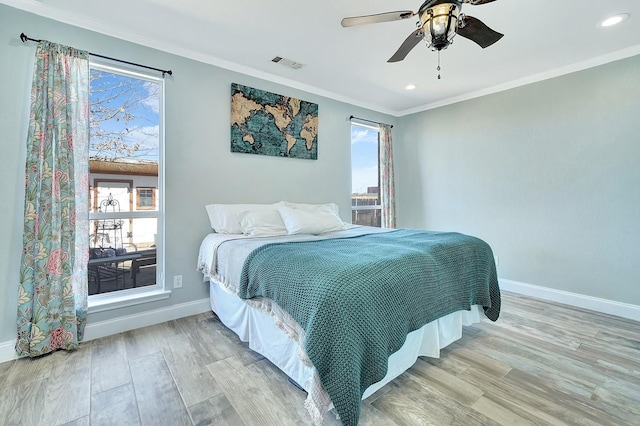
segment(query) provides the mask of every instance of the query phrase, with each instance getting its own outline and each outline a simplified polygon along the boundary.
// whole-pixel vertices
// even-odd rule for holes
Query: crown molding
[[[279,84],[344,103],[396,117],[402,117],[493,94],[568,74],[620,60],[640,54],[640,45],[634,46],[570,65],[465,94],[444,99],[405,110],[393,110],[377,105],[367,103],[291,79],[242,65],[176,45],[152,38],[128,29],[114,27],[95,20],[82,17],[36,0],[0,0],[0,3],[63,23],[71,25],[119,39],[222,68],[231,71]],[[29,35],[38,39],[38,34]]]
[[[640,54],[640,44],[632,47],[609,53],[604,55],[556,69],[547,71],[509,82],[458,96],[445,99],[406,110],[396,112],[397,116],[401,117],[469,100],[509,90],[515,88],[577,72],[602,65],[635,56]]]
[[[320,96],[366,109],[393,116],[397,116],[398,112],[322,89],[287,78],[225,60],[187,48],[162,41],[128,29],[119,28],[105,24],[93,19],[88,19],[35,0],[0,0],[0,3],[47,18],[63,23],[161,51],[215,66],[231,71],[279,84]],[[34,38],[39,38],[39,34],[26,34]]]

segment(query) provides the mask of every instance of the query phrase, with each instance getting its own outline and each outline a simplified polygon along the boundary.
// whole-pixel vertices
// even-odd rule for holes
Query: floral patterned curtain
[[[380,169],[380,191],[382,210],[382,227],[387,228],[396,228],[395,198],[393,156],[391,126],[386,124],[380,124],[379,129]]]
[[[17,337],[16,352],[22,356],[37,356],[59,349],[75,350],[83,336],[87,310],[87,273],[89,224],[88,217],[89,64],[86,52],[44,41],[37,46],[35,67],[30,101],[31,105],[27,143],[25,209],[22,260],[18,293]]]

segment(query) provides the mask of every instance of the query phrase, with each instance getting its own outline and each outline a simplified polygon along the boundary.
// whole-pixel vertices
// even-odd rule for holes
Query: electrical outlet
[[[182,275],[175,275],[174,278],[173,288],[182,288]]]
[[[499,264],[499,256],[494,256],[495,264],[497,267]]]

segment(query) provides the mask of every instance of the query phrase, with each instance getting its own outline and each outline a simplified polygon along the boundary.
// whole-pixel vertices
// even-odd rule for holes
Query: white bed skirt
[[[236,296],[226,291],[212,280],[210,284],[210,298],[211,308],[225,325],[237,334],[242,341],[248,342],[251,349],[263,355],[305,390],[310,391],[314,375],[314,368],[304,364],[298,356],[298,344],[287,336],[275,323],[273,318],[268,314],[249,306]],[[482,307],[475,304],[470,311],[459,311],[434,321],[409,334],[403,346],[396,352],[390,356],[387,375],[380,381],[371,385],[364,393],[363,400],[412,366],[419,356],[439,358],[441,349],[462,337],[462,327],[480,322],[484,315]]]

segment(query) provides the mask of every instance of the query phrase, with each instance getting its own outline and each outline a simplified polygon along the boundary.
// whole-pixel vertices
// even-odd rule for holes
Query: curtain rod
[[[380,125],[386,123],[382,123],[370,120],[357,117],[356,117],[352,115],[349,118],[349,120],[357,119],[358,120],[364,121],[375,124]],[[391,128],[393,128],[393,125],[390,125]]]
[[[171,70],[165,70],[136,63],[123,60],[102,55],[89,52],[88,51],[89,55],[126,64],[135,66],[160,72],[162,73],[162,77],[164,78],[165,74],[171,75],[173,74]],[[23,33],[21,33],[20,38],[23,43],[27,41],[40,42],[44,40],[34,39],[27,36]]]

